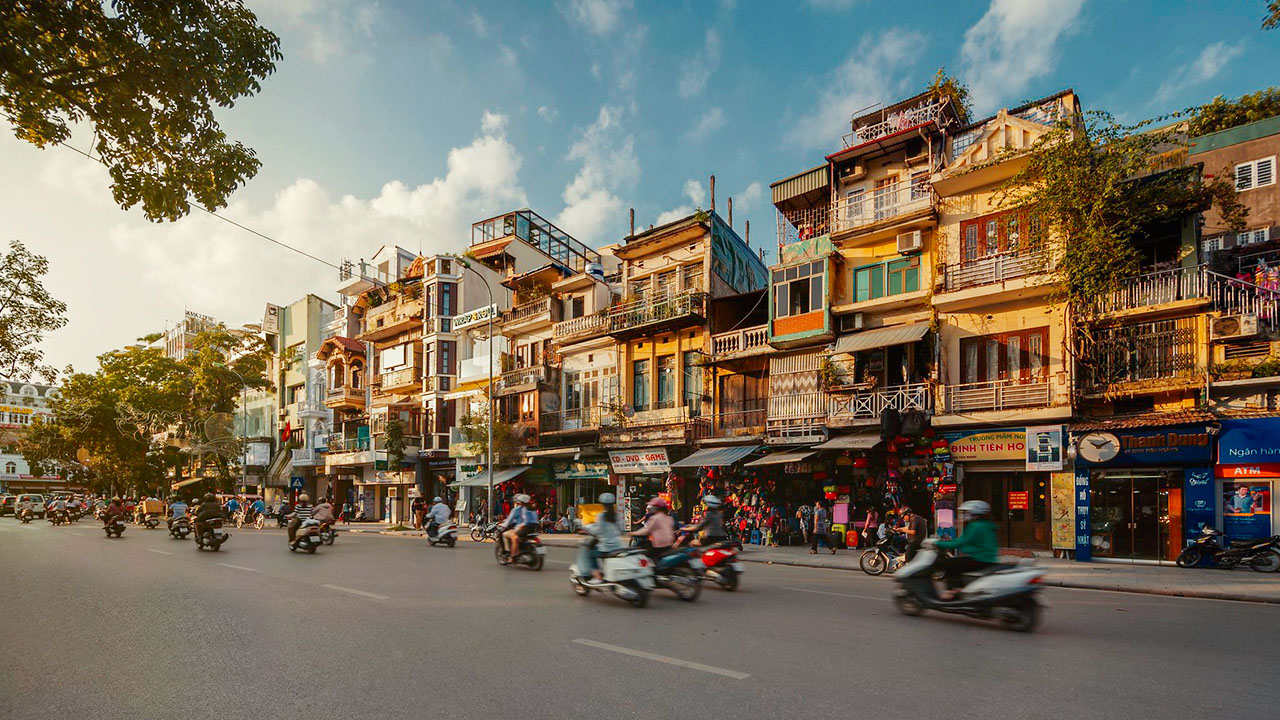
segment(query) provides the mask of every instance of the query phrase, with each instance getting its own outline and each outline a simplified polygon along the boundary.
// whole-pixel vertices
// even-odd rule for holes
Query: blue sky
[[[978,115],[1073,86],[1089,109],[1106,109],[1129,121],[1268,86],[1280,64],[1280,31],[1260,32],[1263,1],[1193,3],[1080,0],[910,3],[867,0],[633,2],[605,0],[512,3],[325,0],[248,0],[263,22],[282,36],[285,58],[260,94],[220,114],[228,133],[254,147],[265,165],[225,214],[325,258],[369,256],[383,240],[429,251],[460,250],[472,221],[526,203],[591,245],[617,241],[625,232],[629,206],[643,226],[706,204],[706,177],[716,174],[718,203],[734,195],[736,225],[751,219],[753,245],[775,246],[768,182],[812,166],[837,147],[852,110],[918,93],[941,65],[971,87]],[[183,306],[236,323],[255,320],[266,302],[288,302],[308,291],[331,296],[334,271],[199,215],[158,227],[113,207],[102,171],[66,150],[37,151],[7,137],[0,139],[0,211],[11,233],[54,262],[50,285],[69,302],[71,324],[46,343],[51,362],[88,367],[93,356],[180,317]]]

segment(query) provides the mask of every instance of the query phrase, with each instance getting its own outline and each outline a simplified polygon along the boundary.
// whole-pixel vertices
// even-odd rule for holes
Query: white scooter
[[[896,571],[893,576],[902,589],[894,596],[894,603],[903,614],[917,616],[927,610],[998,619],[1011,629],[1026,632],[1033,630],[1038,623],[1041,606],[1037,599],[1045,570],[1029,562],[1018,564],[998,564],[961,576],[967,581],[953,600],[944,600],[939,596],[932,575],[932,566],[937,556],[936,538],[928,538],[911,562]]]
[[[580,571],[576,560],[570,567],[571,583],[575,592],[580,596],[586,596],[593,590],[603,592],[607,590],[638,608],[645,607],[651,590],[655,587],[654,564],[642,548],[625,548],[601,555],[599,559],[604,579],[597,581]],[[588,538],[584,543],[591,542]]]
[[[457,522],[451,520],[439,524],[436,529],[434,535],[430,532],[426,532],[426,538],[431,545],[444,544],[451,548],[454,547],[457,541],[457,534],[458,526]]]
[[[316,550],[323,542],[320,535],[321,523],[317,520],[309,518],[302,521],[296,532],[294,541],[288,544],[290,551],[303,551],[314,554]]]

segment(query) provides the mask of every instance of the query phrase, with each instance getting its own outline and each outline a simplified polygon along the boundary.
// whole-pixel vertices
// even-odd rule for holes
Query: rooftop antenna
[[[748,248],[750,247],[750,223],[749,219],[745,221],[745,243]]]
[[[728,223],[731,228],[733,227],[733,206],[732,197],[728,197],[727,201]]]
[[[633,237],[635,234],[635,210],[633,206],[629,212],[630,219],[629,223],[630,227],[630,233],[629,237]]]
[[[715,176],[711,175],[709,180],[710,200],[710,212],[714,213],[716,209],[715,202]]]

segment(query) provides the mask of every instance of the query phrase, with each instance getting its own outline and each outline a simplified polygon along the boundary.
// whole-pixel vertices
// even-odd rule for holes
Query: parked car
[[[0,500],[0,516],[15,514],[16,500],[16,496],[11,494],[5,494]]]
[[[43,520],[46,516],[46,498],[41,494],[24,494],[17,497],[16,503],[20,503],[29,500],[32,504],[34,514]]]

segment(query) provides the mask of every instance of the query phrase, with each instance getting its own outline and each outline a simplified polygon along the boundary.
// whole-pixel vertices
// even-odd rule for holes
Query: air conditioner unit
[[[1213,340],[1221,340],[1236,339],[1256,336],[1259,332],[1258,316],[1250,314],[1243,314],[1239,315],[1227,315],[1213,319],[1211,326],[1211,335]]]
[[[865,178],[866,174],[866,169],[864,164],[858,163],[853,165],[844,167],[841,171],[841,178],[847,180],[859,180]]]
[[[863,313],[853,313],[839,316],[839,330],[844,333],[860,331],[863,327]]]
[[[901,233],[896,236],[897,244],[897,250],[899,254],[906,254],[922,250],[922,232],[918,230],[905,233]]]

